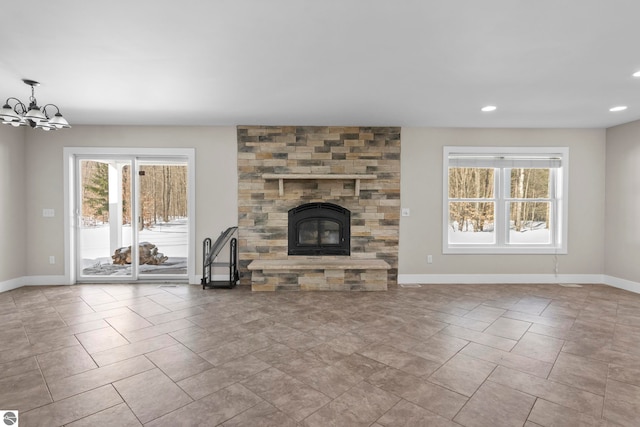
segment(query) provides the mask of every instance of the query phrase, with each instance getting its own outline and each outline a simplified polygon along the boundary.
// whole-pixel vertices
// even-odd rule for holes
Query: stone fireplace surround
[[[256,126],[239,126],[237,130],[238,144],[238,216],[241,284],[250,285],[254,291],[293,290],[384,290],[397,284],[398,243],[400,208],[400,127]],[[288,256],[288,210],[301,204],[312,202],[330,202],[351,210],[351,256]]]

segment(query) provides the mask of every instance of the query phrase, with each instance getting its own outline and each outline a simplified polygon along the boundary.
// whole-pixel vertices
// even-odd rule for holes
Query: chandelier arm
[[[55,107],[57,111],[55,112],[59,114],[60,114],[60,111],[58,106],[54,104],[47,104],[41,108],[42,112],[44,113],[48,120],[51,117],[46,113],[46,108],[50,106]]]
[[[13,109],[13,111],[17,114],[23,115],[27,112],[27,108],[25,104],[17,98],[13,97],[8,97],[5,103],[5,105],[6,105]],[[12,108],[9,102],[12,100],[17,102],[15,104]],[[20,111],[18,111],[18,107],[20,107]]]

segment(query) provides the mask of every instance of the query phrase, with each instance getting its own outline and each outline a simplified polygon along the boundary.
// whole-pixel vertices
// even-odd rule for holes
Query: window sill
[[[568,254],[567,248],[555,247],[497,247],[457,246],[455,247],[447,247],[443,248],[443,254],[468,254],[475,255],[479,254],[490,255],[518,255],[531,255],[535,254],[550,255]]]

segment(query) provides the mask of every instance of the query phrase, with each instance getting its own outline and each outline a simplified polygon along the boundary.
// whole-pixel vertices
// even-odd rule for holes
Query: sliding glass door
[[[99,281],[173,279],[187,279],[189,270],[190,239],[189,158],[178,156],[154,157],[149,156],[77,155],[75,159],[76,182],[75,213],[75,252],[76,276],[78,281]]]

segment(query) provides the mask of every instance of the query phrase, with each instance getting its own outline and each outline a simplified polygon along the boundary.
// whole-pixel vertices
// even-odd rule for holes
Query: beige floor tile
[[[73,346],[38,355],[37,359],[43,374],[49,382],[96,368],[97,366],[95,362],[82,346]]]
[[[352,372],[333,365],[328,365],[316,359],[308,357],[301,358],[276,364],[275,367],[280,370],[332,398],[337,397],[361,381],[362,377]]]
[[[7,346],[7,350],[0,351],[0,364],[1,364],[52,351],[56,349],[74,346],[78,345],[79,343],[75,336],[65,336],[55,341],[40,342],[32,344],[21,342],[12,346]]]
[[[603,403],[603,398],[601,396],[559,383],[552,381],[543,379],[535,376],[499,366],[490,376],[489,380],[523,392],[531,395],[536,396],[557,404],[568,407],[595,417],[600,417]]]
[[[506,310],[490,306],[480,305],[472,310],[468,313],[463,316],[466,318],[481,321],[489,323],[495,322],[501,316],[506,312]]]
[[[126,402],[138,419],[144,424],[192,402],[192,399],[157,368],[124,379],[113,383],[113,385]]]
[[[103,367],[93,369],[57,380],[53,380],[48,383],[49,389],[54,400],[58,400],[99,387],[130,376],[155,368],[151,362],[143,356],[132,358]]]
[[[112,328],[106,328],[77,334],[76,337],[89,354],[94,353],[117,347],[130,343],[118,332]]]
[[[441,427],[458,427],[459,425],[423,408],[405,400],[402,400],[378,419],[377,424],[381,426],[390,427],[411,427],[418,426]]]
[[[264,349],[256,351],[257,352],[252,353],[253,356],[267,363],[273,364],[285,360],[292,360],[297,359],[303,356],[303,354],[295,350],[290,348],[283,344],[275,343]]]
[[[599,418],[584,414],[572,409],[552,403],[542,399],[537,399],[533,409],[530,414],[528,420],[542,426],[582,427],[597,427],[601,425]]]
[[[95,353],[91,355],[91,356],[99,366],[105,366],[128,359],[164,348],[178,344],[170,335],[161,335],[149,339],[128,344]]]
[[[28,426],[40,426],[45,427],[60,426],[88,416],[122,403],[122,399],[110,384],[66,399],[60,400],[24,413],[20,412],[20,424]]]
[[[232,361],[215,368],[207,370],[178,382],[178,385],[194,399],[199,399],[230,385],[248,378],[257,373],[267,369],[271,366],[263,362],[252,355],[248,355]]]
[[[474,343],[470,343],[459,353],[466,355],[524,372],[544,378],[547,378],[554,364],[541,361],[513,353],[500,350],[490,347]]]
[[[138,427],[142,425],[133,413],[125,403],[122,403],[117,405],[80,419],[71,423],[67,423],[65,427],[90,427],[107,426],[130,427]]]
[[[434,361],[441,364],[445,362],[467,345],[469,344],[469,341],[458,338],[445,334],[439,333],[409,349],[408,352],[417,355],[426,359]]]
[[[398,402],[400,398],[394,395],[365,382],[362,382],[323,407],[312,415],[305,419],[304,425],[310,427],[324,427],[329,425],[360,426],[368,426],[381,416]]]
[[[235,384],[194,402],[180,408],[149,423],[145,424],[146,427],[177,426],[181,425],[186,426],[214,426],[231,419],[237,415],[261,402],[262,399],[241,385]]]
[[[179,319],[177,320],[171,321],[164,323],[130,331],[123,332],[122,335],[131,342],[135,342],[144,340],[183,329],[194,327],[194,324],[186,319]]]
[[[153,324],[157,325],[171,321],[187,318],[197,315],[206,314],[205,309],[195,306],[197,307],[190,307],[179,310],[174,310],[168,313],[164,313],[146,317],[146,319]]]
[[[640,364],[637,364],[638,369],[634,368],[630,368],[625,366],[613,365],[609,365],[609,370],[608,377],[609,379],[629,384],[640,387]]]
[[[260,350],[265,349],[272,345],[274,341],[266,336],[266,334],[255,334],[253,335],[227,343],[222,342],[212,349],[199,353],[200,356],[216,367],[232,360]]]
[[[500,349],[500,350],[509,351],[517,344],[517,341],[500,337],[486,333],[471,330],[452,325],[442,330],[442,334],[449,335],[460,339],[478,343]]]
[[[471,397],[479,387],[491,373],[495,369],[496,365],[482,360],[461,354],[458,354],[443,365],[428,378],[430,382],[434,383],[466,396]]]
[[[624,426],[634,427],[640,425],[640,387],[612,380],[608,380],[603,413],[603,417],[614,422]]]
[[[212,365],[187,348],[180,344],[164,348],[146,354],[146,357],[162,370],[166,375],[176,382],[214,367]]]
[[[109,323],[109,325],[117,331],[121,333],[135,330],[148,327],[153,325],[153,324],[141,316],[133,312],[125,314],[104,319]]]
[[[388,368],[374,374],[366,381],[382,389],[399,396],[445,418],[450,419],[458,412],[467,401],[467,397],[404,372],[392,368]]]
[[[297,427],[299,424],[294,420],[281,411],[276,408],[264,400],[256,405],[227,421],[222,424],[222,427],[243,427],[247,426],[258,427]]]
[[[525,297],[519,300],[516,304],[511,307],[510,311],[525,313],[535,315],[540,315],[552,300],[551,299],[541,298],[533,296]]]
[[[558,357],[548,378],[551,380],[566,384],[592,393],[604,396],[607,376],[609,367],[606,363],[596,361],[567,353],[562,352]]]
[[[43,377],[39,370],[31,370],[26,372],[0,379],[0,400],[3,410],[13,409],[22,412],[50,403],[52,401]]]
[[[574,319],[565,318],[545,317],[540,316],[532,314],[511,310],[503,314],[503,317],[508,318],[519,320],[556,328],[567,329],[571,327],[574,323]]]
[[[361,355],[417,376],[427,376],[434,372],[439,367],[438,363],[421,357],[411,353],[404,352],[388,345],[374,344],[360,351]]]
[[[243,385],[297,421],[301,421],[331,401],[330,398],[290,376],[274,368],[270,368],[257,374],[242,382]]]
[[[565,341],[551,337],[528,332],[521,338],[515,346],[512,351],[514,354],[518,354],[546,362],[550,363],[554,363],[563,346]]]
[[[535,401],[535,397],[526,394],[502,385],[487,381],[480,388],[456,416],[454,421],[468,427],[522,426],[526,420]]]
[[[0,365],[0,379],[26,373],[30,371],[38,370],[39,368],[36,358],[32,356],[5,363]]]
[[[491,324],[484,332],[492,335],[515,340],[519,340],[530,327],[533,323],[500,317]]]
[[[169,422],[186,417],[186,406],[198,412],[213,411],[225,425],[290,426],[330,420],[379,427],[394,425],[448,425],[503,423],[501,408],[510,407],[519,415],[519,404],[511,402],[514,397],[538,398],[529,419],[518,425],[537,427],[557,423],[572,425],[573,421],[600,427],[638,426],[640,375],[640,310],[640,295],[601,285],[565,288],[554,285],[425,285],[419,289],[395,289],[378,293],[306,292],[255,294],[245,287],[228,290],[202,290],[199,286],[115,285],[88,285],[28,287],[0,293],[0,341],[0,401],[22,404],[32,421],[80,425],[140,425],[140,421],[130,409],[145,410]],[[398,401],[374,420],[360,411],[366,407],[355,395],[369,386]],[[114,392],[113,382],[128,390],[108,407],[82,403],[86,395]],[[144,401],[158,389],[180,396],[159,408],[156,402]],[[480,411],[482,405],[494,405],[498,410],[488,416]],[[498,365],[483,383],[485,370]],[[193,399],[203,399],[201,404],[190,406]]]
[[[442,322],[461,327],[481,332],[485,330],[485,329],[492,323],[454,315],[445,313],[437,312],[431,312],[425,315],[425,316]]]
[[[387,365],[358,354],[354,354],[347,356],[334,364],[334,366],[339,367],[351,373],[359,376],[364,379],[368,378],[375,373],[387,367]]]

